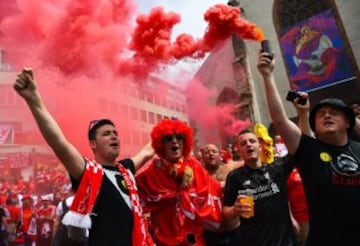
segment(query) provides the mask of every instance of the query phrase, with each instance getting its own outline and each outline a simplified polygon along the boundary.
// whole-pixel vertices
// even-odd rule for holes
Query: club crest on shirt
[[[268,172],[267,171],[264,175],[265,179],[270,180],[270,176]]]
[[[243,186],[248,186],[252,183],[251,182],[250,180],[246,180],[243,182]]]
[[[332,167],[335,171],[336,172],[342,175],[349,176],[353,176],[360,175],[360,163],[353,157],[349,155],[343,153],[339,155],[338,155],[336,159],[330,161],[330,163]]]

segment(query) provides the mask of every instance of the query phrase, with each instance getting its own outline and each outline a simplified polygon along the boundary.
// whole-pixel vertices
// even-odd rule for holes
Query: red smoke
[[[203,38],[203,49],[206,51],[212,51],[219,42],[229,38],[232,34],[236,34],[240,37],[244,39],[260,41],[264,40],[264,36],[262,30],[252,23],[240,17],[240,10],[239,8],[221,4],[217,4],[209,9],[205,14],[204,18],[209,24],[206,32]]]
[[[13,2],[12,7],[17,5],[17,11],[4,18],[0,24],[0,31],[4,34],[0,38],[0,46],[5,50],[7,60],[17,72],[24,66],[32,67],[40,90],[48,108],[53,114],[67,137],[83,154],[92,155],[86,138],[88,121],[101,118],[110,118],[117,124],[122,141],[124,134],[135,130],[133,126],[120,110],[113,109],[113,105],[125,104],[126,94],[118,95],[119,89],[111,91],[107,88],[121,84],[131,82],[114,74],[114,70],[117,66],[119,53],[123,52],[127,46],[127,38],[132,30],[132,18],[135,14],[135,7],[132,1],[102,0],[18,0]],[[32,129],[36,129],[35,123],[24,103],[19,98],[20,106],[15,109],[25,126],[23,130],[25,135]],[[127,146],[122,148],[122,154],[128,156],[135,152]],[[39,137],[28,141],[32,143],[42,142],[38,134],[31,132],[31,136]],[[15,80],[15,74],[6,81],[9,85]],[[1,115],[0,118],[6,119],[8,115]],[[0,12],[7,12],[6,8]]]
[[[240,131],[250,126],[251,124],[250,120],[239,120],[233,115],[239,111],[234,104],[227,104],[215,105],[211,102],[213,97],[217,95],[216,91],[205,87],[200,81],[192,80],[187,89],[187,94],[189,101],[189,105],[191,105],[188,109],[189,118],[196,124],[196,128],[201,129],[203,136],[201,136],[206,143],[221,143],[220,134],[227,137],[231,137],[235,135]]]
[[[109,69],[116,73],[137,75],[144,76],[156,70],[160,64],[167,64],[172,61],[188,57],[196,59],[204,57],[205,53],[213,50],[224,40],[230,37],[234,33],[245,39],[260,41],[264,39],[262,31],[253,24],[240,17],[240,10],[236,7],[220,4],[213,6],[205,13],[204,18],[208,25],[204,36],[198,40],[188,34],[181,34],[172,41],[172,31],[175,25],[181,22],[180,15],[172,12],[166,13],[161,7],[155,8],[147,15],[139,15],[136,20],[137,25],[133,31],[131,27],[131,18],[134,14],[135,9],[131,1],[103,0],[51,0],[31,1],[23,0],[18,2],[20,13],[10,18],[5,19],[1,25],[1,31],[7,35],[1,39],[0,44],[12,54],[27,54],[31,48],[30,57],[36,54],[36,58],[31,59],[31,63],[43,63],[47,66],[53,66],[68,74],[86,73],[92,75],[99,72],[94,72],[94,67],[102,66],[102,69]],[[122,55],[128,48],[135,53],[129,58]],[[127,39],[130,34],[132,38],[129,43]],[[18,55],[12,60],[16,64]]]
[[[29,1],[24,0],[17,3],[21,13],[5,19],[1,24],[1,31],[6,35],[0,40],[0,44],[11,54],[25,54],[25,61],[21,58],[19,63],[23,63],[31,57],[36,55],[36,60],[30,59],[32,64],[35,63],[40,66],[50,66],[58,69],[67,74],[73,74],[84,73],[92,75],[99,73],[99,67],[112,70],[117,67],[118,59],[119,54],[125,50],[127,45],[127,38],[131,32],[131,18],[135,13],[135,7],[131,1],[103,0],[71,0],[73,1],[53,0]],[[18,56],[14,55],[12,60],[13,64],[18,64]]]
[[[0,21],[0,45],[6,52],[7,58],[15,70],[28,66],[33,67],[41,91],[50,111],[59,112],[56,117],[68,138],[83,152],[89,151],[86,136],[87,122],[93,119],[107,117],[113,119],[122,128],[119,133],[128,132],[131,124],[119,112],[115,114],[109,109],[113,101],[119,102],[127,100],[127,95],[114,95],[103,89],[102,84],[109,83],[116,84],[119,80],[126,81],[123,75],[131,74],[145,77],[151,72],[157,69],[159,65],[187,57],[195,58],[202,58],[205,53],[213,50],[233,33],[247,39],[259,40],[263,38],[260,31],[254,25],[239,17],[240,12],[237,8],[224,5],[217,5],[209,9],[205,15],[205,19],[208,23],[208,27],[203,37],[199,39],[194,38],[188,34],[182,34],[174,39],[171,38],[173,27],[180,22],[180,15],[173,13],[165,13],[162,8],[154,8],[149,15],[142,15],[137,18],[137,25],[134,30],[132,26],[132,18],[135,14],[135,7],[132,0],[17,0],[18,11],[14,11],[13,6],[8,6],[1,1],[0,16],[9,15]],[[29,111],[25,108],[24,115],[24,122],[32,122]],[[107,103],[103,108],[99,109],[97,101],[100,97]],[[128,40],[132,33],[132,40]],[[135,53],[130,53],[129,48]]]
[[[251,23],[240,17],[240,12],[239,8],[221,4],[217,4],[207,10],[204,16],[205,21],[209,24],[203,37],[197,40],[188,34],[182,34],[177,37],[174,42],[171,42],[171,35],[173,27],[180,22],[180,16],[172,12],[166,13],[161,7],[155,8],[147,15],[139,15],[136,21],[137,25],[133,33],[129,48],[135,52],[134,59],[140,60],[154,65],[159,62],[167,63],[173,59],[181,59],[186,57],[197,58],[202,58],[205,53],[213,50],[223,41],[229,38],[233,34],[237,34],[240,38],[259,41],[265,40],[262,30]]]

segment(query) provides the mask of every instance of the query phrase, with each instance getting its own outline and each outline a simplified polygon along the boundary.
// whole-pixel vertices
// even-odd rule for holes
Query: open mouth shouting
[[[331,126],[335,124],[331,121],[329,120],[327,120],[323,122],[323,126],[325,126],[326,127],[327,126]]]
[[[170,148],[172,149],[171,150],[174,152],[175,152],[179,150],[179,146],[174,146]]]
[[[183,149],[182,144],[176,143],[169,143],[165,145],[165,159],[171,162],[176,162],[181,158],[182,158],[183,153]]]
[[[249,148],[246,152],[247,154],[251,154],[255,152],[255,151],[252,147],[250,150]]]
[[[111,148],[116,149],[119,147],[119,143],[117,142],[113,142],[115,143],[111,143],[110,146]]]

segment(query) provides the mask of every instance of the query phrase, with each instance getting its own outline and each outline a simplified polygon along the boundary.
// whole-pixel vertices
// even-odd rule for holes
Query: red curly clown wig
[[[164,145],[163,138],[168,135],[181,134],[184,136],[183,145],[183,156],[186,157],[190,154],[193,144],[193,132],[191,128],[186,124],[180,120],[174,119],[163,119],[152,129],[151,136],[152,142],[152,146],[158,156],[165,159],[165,149]]]

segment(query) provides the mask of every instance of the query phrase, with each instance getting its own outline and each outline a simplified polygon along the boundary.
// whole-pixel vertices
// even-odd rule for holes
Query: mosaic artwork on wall
[[[354,78],[349,59],[344,50],[344,43],[336,25],[332,10],[328,10],[282,30],[280,42],[283,52],[290,79],[290,84],[292,89],[308,92],[336,84],[353,80]]]

